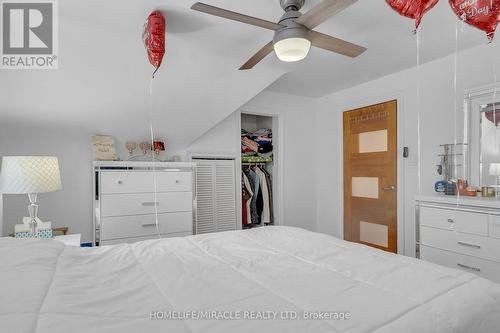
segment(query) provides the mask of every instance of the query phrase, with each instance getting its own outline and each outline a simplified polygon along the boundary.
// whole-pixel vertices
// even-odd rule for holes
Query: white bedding
[[[67,247],[59,241],[0,239],[0,331],[8,333],[27,332],[73,333],[118,332],[354,332],[500,332],[500,285],[460,271],[350,243],[325,235],[289,227],[268,227],[245,231],[229,232],[141,242],[135,244],[85,249]],[[273,316],[271,311],[276,311],[277,320],[194,320],[150,319],[153,311],[158,316],[186,316],[186,311],[195,311],[194,315],[202,315],[206,310],[217,316]],[[278,320],[286,315],[281,310],[288,310],[290,315],[302,315],[308,311],[347,312],[352,316],[347,320]]]

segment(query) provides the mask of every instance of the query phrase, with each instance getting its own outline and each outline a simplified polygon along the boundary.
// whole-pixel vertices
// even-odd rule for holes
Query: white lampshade
[[[500,163],[490,163],[489,174],[495,176],[500,176]]]
[[[277,56],[281,61],[289,62],[293,62],[298,61],[304,59],[307,55],[311,47],[311,43],[308,39],[304,38],[287,38],[278,41],[274,43],[274,49]]]
[[[4,156],[2,162],[0,176],[0,193],[11,194],[32,194],[57,191],[61,189],[61,181],[58,161],[57,157],[39,156]]]

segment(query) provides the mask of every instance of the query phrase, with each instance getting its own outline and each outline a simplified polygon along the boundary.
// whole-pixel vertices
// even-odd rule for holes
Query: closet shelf
[[[241,158],[241,162],[244,163],[268,163],[273,162],[273,158],[272,156],[268,157],[254,156],[242,156]]]

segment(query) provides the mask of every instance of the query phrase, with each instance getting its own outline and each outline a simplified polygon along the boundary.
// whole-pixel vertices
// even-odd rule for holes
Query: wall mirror
[[[497,87],[496,91],[492,88],[469,94],[466,97],[466,107],[468,111],[470,120],[469,124],[470,132],[469,140],[470,144],[470,179],[472,184],[477,184],[481,186],[496,186],[500,185],[500,92]]]

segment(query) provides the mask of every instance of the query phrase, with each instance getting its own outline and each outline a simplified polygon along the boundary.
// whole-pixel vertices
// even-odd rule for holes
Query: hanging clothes
[[[242,187],[244,190],[245,215],[242,217],[244,222],[244,225],[248,225],[252,223],[251,206],[252,199],[254,194],[253,193],[252,185],[251,184],[248,178],[244,172],[242,172],[242,178],[243,182]]]
[[[250,207],[251,211],[251,220],[253,224],[259,224],[260,220],[258,209],[259,196],[260,184],[260,180],[256,173],[251,169],[247,170],[246,174],[249,180],[253,190],[253,194]]]
[[[269,194],[269,199],[270,219],[270,224],[274,224],[274,211],[273,194],[272,177],[270,173],[264,168],[261,168],[261,171],[265,174],[268,192]]]
[[[266,170],[264,166],[254,166],[250,167],[244,167],[242,170],[242,205],[245,201],[245,208],[242,207],[242,221],[243,227],[249,227],[263,225],[269,225],[274,223],[273,207],[272,178],[270,173]]]
[[[260,222],[266,224],[270,224],[271,222],[270,199],[270,197],[266,175],[259,167],[255,167],[255,171],[259,178],[260,184],[260,193],[262,196],[262,212],[260,218]]]

